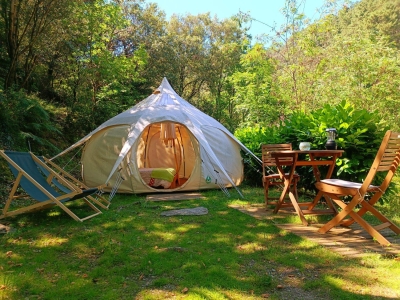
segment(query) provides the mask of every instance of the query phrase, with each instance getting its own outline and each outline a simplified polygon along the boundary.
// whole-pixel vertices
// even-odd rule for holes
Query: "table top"
[[[306,151],[300,150],[287,150],[283,151],[270,151],[271,157],[292,157],[296,156],[296,157],[300,154],[308,154],[315,157],[326,157],[330,156],[339,157],[343,154],[344,150],[304,150]]]
[[[275,151],[271,151],[271,156],[276,156],[280,154],[280,153],[285,154],[316,154],[331,155],[336,154],[340,156],[344,151],[345,150],[314,150],[310,149],[312,150],[293,150]]]
[[[345,150],[308,150],[304,151],[300,150],[286,150],[284,151],[271,151],[270,153],[271,157],[275,158],[277,165],[291,165],[295,160],[295,165],[297,166],[330,165],[334,164],[337,157],[341,157]],[[299,159],[299,156],[304,156],[300,154],[310,155],[309,156],[310,159],[302,159],[304,158]],[[331,158],[326,160],[317,160],[314,158]]]

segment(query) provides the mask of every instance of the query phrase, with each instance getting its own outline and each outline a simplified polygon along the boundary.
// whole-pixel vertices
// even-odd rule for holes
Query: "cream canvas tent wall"
[[[151,95],[133,107],[107,121],[76,143],[58,155],[62,155],[84,144],[81,158],[82,168],[82,178],[87,186],[96,186],[107,183],[110,188],[115,184],[118,172],[125,179],[119,187],[117,192],[136,193],[183,191],[220,188],[227,192],[226,187],[236,187],[243,181],[243,161],[240,153],[241,149],[260,161],[221,124],[211,117],[205,114],[183,99],[173,90],[165,77],[158,89]],[[172,168],[176,170],[176,183],[167,188],[161,189],[151,186],[145,181],[141,172],[152,168]]]

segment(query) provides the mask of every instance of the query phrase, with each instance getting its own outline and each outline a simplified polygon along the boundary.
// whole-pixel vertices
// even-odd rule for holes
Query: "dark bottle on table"
[[[326,129],[327,137],[327,141],[325,145],[325,148],[328,150],[335,150],[337,149],[337,145],[335,139],[337,136],[337,132],[335,128],[328,128]]]

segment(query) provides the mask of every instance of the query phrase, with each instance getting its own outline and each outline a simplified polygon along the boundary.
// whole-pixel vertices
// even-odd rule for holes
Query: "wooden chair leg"
[[[386,246],[390,245],[390,242],[378,231],[384,228],[389,227],[391,222],[377,211],[373,208],[372,209],[384,218],[381,219],[389,221],[389,224],[382,224],[385,226],[377,226],[375,227],[366,222],[359,214],[353,211],[350,212],[350,217],[368,232],[371,236],[372,237],[382,245]],[[375,213],[371,211],[374,215],[375,215]],[[344,206],[342,207],[345,207],[345,203]]]
[[[375,228],[368,223],[361,217],[355,212],[351,211],[353,212],[350,212],[350,217],[352,218],[362,227],[375,239],[382,245],[388,246],[390,243],[386,238],[382,236],[382,234],[378,232]]]
[[[374,207],[366,201],[362,201],[361,205],[371,213],[378,219],[383,223],[379,226],[376,227],[378,227],[391,229],[394,233],[399,234],[400,234],[400,228],[398,227],[391,221],[385,216],[381,213]],[[357,215],[359,216],[358,212]]]
[[[350,214],[356,206],[358,203],[358,199],[355,197],[359,197],[358,195],[354,196],[350,203],[346,205],[341,199],[337,198],[336,199],[334,195],[330,195],[331,199],[339,206],[343,208],[341,212],[339,213],[332,219],[317,231],[320,233],[325,233],[335,226],[339,225],[339,224],[344,218]]]
[[[362,202],[372,206],[376,204],[382,195],[384,193],[380,192],[378,192],[374,194],[374,195],[368,202],[364,201]],[[368,210],[364,204],[359,211],[357,213],[361,218]],[[347,227],[354,223],[354,219],[349,219],[345,221],[340,225]]]
[[[293,185],[293,193],[295,196],[297,200],[299,200],[297,187],[298,181],[297,177],[295,180],[294,178]]]
[[[268,209],[268,199],[269,191],[270,183],[271,182],[268,181],[264,182],[264,188],[265,204],[265,208]]]

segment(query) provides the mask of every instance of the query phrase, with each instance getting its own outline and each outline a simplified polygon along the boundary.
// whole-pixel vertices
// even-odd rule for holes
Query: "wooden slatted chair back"
[[[269,190],[270,186],[279,186],[281,189],[284,183],[277,171],[275,158],[271,157],[270,152],[275,151],[288,151],[292,150],[292,146],[289,142],[284,144],[263,144],[262,147],[263,178],[263,184],[264,188],[265,200],[266,208],[269,205],[276,205],[278,201],[269,201],[279,199],[279,197],[269,197]],[[297,199],[297,183],[299,179],[299,175],[295,174],[291,185],[295,194]],[[280,162],[281,162],[285,165],[291,165],[293,162],[293,157],[287,157],[283,158],[280,158]],[[288,200],[288,198],[285,199]]]
[[[400,132],[391,132],[389,136],[388,135],[388,140],[378,167],[377,171],[390,171],[390,170],[394,171],[398,168],[400,161]]]
[[[388,172],[380,187],[380,191],[385,191],[389,185],[400,163],[400,132],[388,131],[385,135],[383,139],[380,147],[370,170],[365,180],[370,184],[373,180],[377,172]]]
[[[266,167],[272,167],[276,166],[275,158],[271,158],[270,152],[275,151],[288,151],[292,150],[292,145],[289,143],[286,144],[263,144],[262,147],[262,160],[264,172],[266,171],[265,170]],[[291,157],[287,157],[287,158],[280,159],[287,161],[289,165],[293,160]],[[264,173],[264,177],[266,174]]]

